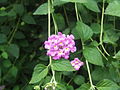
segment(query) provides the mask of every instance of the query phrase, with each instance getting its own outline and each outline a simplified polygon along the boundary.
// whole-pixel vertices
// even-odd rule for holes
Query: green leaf
[[[59,14],[54,14],[55,19],[59,30],[61,30],[65,28],[65,21],[63,16],[61,15],[63,14],[57,13]]]
[[[15,34],[14,38],[19,39],[24,39],[25,37],[24,33],[19,31],[18,30]]]
[[[108,4],[109,3],[115,1],[119,1],[117,0],[106,0]]]
[[[49,59],[49,57],[45,55],[42,55],[38,58],[42,61],[48,61]]]
[[[8,59],[8,55],[7,52],[3,52],[1,55],[4,59]]]
[[[7,48],[7,52],[13,56],[17,58],[19,57],[19,47],[15,44],[10,44]]]
[[[61,59],[62,60],[55,61],[53,62],[52,67],[54,70],[59,71],[75,71],[75,70],[72,66],[69,60]]]
[[[98,90],[118,90],[118,88],[116,87],[97,87]]]
[[[113,62],[112,63],[113,66],[118,69],[120,68],[120,64],[118,60],[120,60],[119,58],[117,61]]]
[[[38,82],[42,80],[40,79],[42,79],[47,75],[48,71],[48,67],[44,66],[46,65],[41,64],[37,64],[34,69],[34,70],[31,81],[30,80],[30,84],[38,83]]]
[[[25,40],[21,40],[18,44],[22,47],[28,47],[29,45],[28,41],[24,39]]]
[[[66,76],[72,76],[73,74],[73,72],[69,71],[65,72],[67,71],[63,71],[62,74]]]
[[[20,16],[23,15],[24,11],[24,7],[23,4],[15,4],[13,7],[13,9],[16,13],[20,15]]]
[[[8,26],[4,25],[0,27],[1,31],[1,33],[6,34],[4,35],[8,35],[10,32],[10,28],[11,30],[10,26],[6,25]]]
[[[87,25],[81,22],[77,22],[76,29],[77,30],[73,32],[76,32],[78,36],[79,33],[79,37],[84,41],[85,41],[91,38],[93,34],[93,32],[91,28]]]
[[[80,36],[75,27],[74,29],[73,27],[72,32],[73,36],[74,34],[75,40],[80,39]]]
[[[20,90],[20,88],[17,84],[16,86],[14,86],[13,90]]]
[[[100,24],[96,23],[92,23],[91,26],[92,29],[95,34],[99,34],[101,30],[101,28]]]
[[[96,67],[94,71],[92,73],[92,79],[96,81],[99,81],[105,78],[109,78],[110,76],[108,69],[105,69],[100,67]]]
[[[76,3],[74,2],[79,3],[86,3],[87,0],[60,0],[65,2],[69,2]]]
[[[24,87],[24,90],[33,90],[33,86],[32,85],[28,85]]]
[[[53,6],[57,6],[65,4],[67,2],[65,2],[61,0],[54,0],[53,5]]]
[[[84,77],[80,75],[76,75],[74,79],[75,84],[80,85],[84,83],[85,82],[85,78]]]
[[[8,75],[10,75],[15,78],[16,78],[18,71],[17,67],[15,66],[11,67],[11,68]]]
[[[99,81],[96,86],[99,87],[118,87],[118,85],[114,82],[108,79],[104,79],[104,80]]]
[[[98,42],[94,40],[94,42],[93,40],[90,44],[90,46],[95,46],[95,47],[99,46],[99,43]]]
[[[46,76],[43,81],[43,84],[45,84],[49,82],[50,82],[50,81],[52,77],[53,76]]]
[[[10,17],[15,17],[16,16],[16,12],[12,9],[13,10],[11,10],[6,14]]]
[[[102,56],[101,55],[97,49],[96,47],[85,47],[85,49],[83,51],[84,56],[88,62],[89,62],[96,65],[103,66]]]
[[[66,28],[62,33],[67,35],[68,34],[70,33],[70,28]]]
[[[4,3],[8,2],[8,0],[0,0],[0,3]]]
[[[79,88],[75,89],[77,90],[89,90],[90,89],[90,85],[87,83],[82,84]]]
[[[120,82],[120,78],[119,74],[117,70],[118,69],[113,66],[111,66],[110,65],[109,70],[110,79],[115,81],[117,83],[118,82],[119,83]],[[118,62],[119,67],[118,68],[120,67],[120,63]]]
[[[104,43],[108,43],[114,45],[118,44],[116,42],[118,39],[119,41],[119,33],[114,32],[116,31],[110,30],[108,30],[104,32],[103,41]]]
[[[120,59],[120,50],[116,53],[118,54],[115,54],[114,58],[118,59],[119,61]]]
[[[73,86],[69,85],[68,87],[67,85],[67,90],[74,90]]]
[[[120,88],[117,84],[110,80],[106,79],[99,81],[96,86],[97,86],[97,89],[100,90],[118,90],[118,88]]]
[[[0,34],[0,44],[7,42],[7,38],[5,34]]]
[[[120,18],[120,1],[116,1],[118,0],[115,1],[110,3],[109,4],[106,9],[105,11],[105,15],[106,14],[114,16],[119,16]]]
[[[65,84],[64,83],[63,81],[62,83],[58,83],[56,89],[57,90],[67,90],[67,88]]]
[[[87,8],[91,10],[92,11],[96,12],[100,12],[99,8],[98,7],[97,2],[94,0],[87,0],[87,3],[83,3],[86,7]]]
[[[33,14],[34,15],[44,15],[48,14],[48,3],[43,3],[45,4],[40,5],[37,9]],[[54,10],[53,8],[49,9],[52,11],[50,11],[51,13],[55,11]]]
[[[31,15],[27,14],[25,14],[22,19],[25,23],[30,24],[36,24],[35,20],[34,19]]]
[[[9,68],[12,64],[10,60],[4,60],[2,63],[4,67]]]
[[[5,11],[0,11],[0,16],[7,16],[7,12]]]

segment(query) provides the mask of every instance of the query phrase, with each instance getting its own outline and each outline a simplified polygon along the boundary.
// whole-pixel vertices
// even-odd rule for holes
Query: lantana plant
[[[55,28],[55,32],[55,34],[51,35],[50,32],[51,34],[50,19],[51,18],[50,15],[51,17],[50,10],[50,0],[48,0],[48,40],[44,42],[44,48],[48,50],[47,51],[46,55],[49,56],[49,61],[50,61],[46,69],[45,69],[41,72],[42,74],[42,72],[46,74],[41,78],[43,78],[47,75],[48,71],[49,66],[50,67],[52,72],[52,76],[51,81],[47,83],[43,86],[45,90],[49,90],[51,88],[53,90],[55,90],[57,86],[57,83],[55,79],[55,70],[59,71],[67,71],[67,68],[69,68],[69,71],[77,71],[81,68],[80,67],[84,65],[85,64],[76,57],[73,57],[76,59],[72,60],[69,60],[70,54],[71,53],[72,53],[76,52],[77,48],[76,48],[74,39],[75,39],[74,35],[70,34],[71,35],[66,35],[61,32],[58,32],[58,30],[56,30],[58,28]],[[59,64],[59,62],[55,64],[55,62],[57,62],[58,61],[63,61],[63,64],[66,64],[62,66],[62,63],[60,66],[62,67],[57,66],[60,68],[62,68],[63,66],[64,70],[60,70],[59,68],[59,70],[56,68],[56,64]],[[34,78],[32,78],[30,83],[34,83],[36,82]],[[54,17],[53,18],[55,27],[56,27],[57,27]],[[37,89],[39,90],[39,86],[38,86],[33,87],[37,90]],[[60,59],[65,59],[64,61]],[[53,64],[53,60],[55,61]],[[58,33],[57,35],[56,32]],[[51,15],[53,16],[53,14]],[[47,68],[47,72],[46,70]],[[38,81],[40,81],[39,79]]]
[[[99,12],[99,9],[94,9],[91,5],[95,3],[94,0],[84,0],[88,2],[90,3],[88,3],[82,2],[82,0],[48,0],[48,3],[45,3],[44,6],[46,6],[47,10],[44,12],[42,12],[43,14],[46,13],[48,14],[48,38],[45,42],[44,40],[44,47],[46,50],[46,56],[50,57],[49,58],[49,62],[47,66],[43,65],[40,64],[36,66],[34,70],[37,71],[33,73],[33,76],[30,82],[30,83],[35,84],[36,84],[35,88],[36,90],[40,90],[41,81],[48,75],[48,71],[50,75],[50,80],[41,87],[46,90],[57,90],[58,86],[59,86],[59,81],[57,81],[56,77],[56,73],[59,72],[65,72],[69,71],[70,72],[74,71],[75,72],[79,72],[80,69],[83,65],[86,66],[85,70],[86,70],[88,74],[88,78],[89,82],[87,82],[77,90],[82,90],[81,88],[87,87],[88,88],[84,90],[96,90],[97,87],[98,89],[99,90],[104,90],[100,88],[99,89],[99,85],[102,82],[98,83],[98,87],[95,86],[93,80],[91,73],[92,72],[91,67],[93,65],[89,65],[89,63],[103,67],[104,67],[104,64],[102,58],[103,55],[104,59],[108,61],[108,60],[107,56],[111,56],[110,55],[105,48],[103,44],[103,33],[104,27],[103,29],[104,11],[104,6],[105,0],[103,0],[101,21],[100,34],[99,39],[100,43],[97,43],[92,37],[94,33],[97,33],[98,35],[98,32],[93,32],[93,31],[89,25],[85,24],[82,18],[81,14],[78,9],[78,6],[81,10],[81,8],[84,9],[80,6],[82,5],[77,3],[83,3],[88,9],[88,7],[92,7],[89,9],[91,10]],[[57,2],[62,2],[59,4],[67,3],[69,2],[74,4],[76,19],[77,20],[76,23],[75,28],[71,28],[75,30],[72,30],[66,34],[65,34],[60,30],[59,32],[58,28],[54,14],[55,14],[54,9],[54,7]],[[74,56],[71,59],[71,54],[76,52],[77,50],[75,39],[81,42],[81,52],[79,56],[78,57]],[[54,34],[52,30],[51,32],[51,22],[53,19],[54,28],[55,32]],[[69,27],[69,23],[66,11],[64,7],[65,6],[63,6],[66,19]],[[79,75],[78,77],[80,77],[77,79],[85,81],[83,77]],[[71,78],[67,85],[71,82],[73,78]],[[109,80],[104,81],[109,83]],[[36,13],[40,10],[38,9],[35,13]],[[79,80],[75,81],[78,85],[80,84],[76,82]],[[76,73],[74,73],[73,76],[74,77]],[[96,29],[95,25],[93,28]],[[42,6],[39,8],[43,8],[43,6]],[[63,89],[58,89],[58,90],[62,90]],[[39,74],[38,76],[38,72],[40,72]],[[58,3],[56,6],[59,5]]]
[[[76,48],[75,44],[74,37],[71,33],[71,35],[67,35],[63,34],[60,32],[58,32],[58,35],[53,35],[49,36],[47,41],[44,42],[45,46],[45,50],[46,48],[47,50],[46,56],[47,54],[50,58],[50,60],[61,60],[62,58],[67,59],[69,59],[70,55],[70,53],[72,53],[76,52]],[[77,58],[76,58],[70,62],[74,69],[78,71],[80,68],[80,67],[84,65],[84,63]],[[57,83],[55,80],[55,76],[53,79],[54,81],[46,84],[45,86],[45,90],[49,90],[47,88],[51,87],[53,90],[55,90]],[[52,69],[53,74],[56,72]]]

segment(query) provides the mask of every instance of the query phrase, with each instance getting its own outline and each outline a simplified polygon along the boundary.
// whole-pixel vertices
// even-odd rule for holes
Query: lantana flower
[[[75,59],[71,61],[71,65],[73,66],[75,70],[79,70],[82,65],[83,67],[84,63],[77,58],[75,58]]]
[[[48,39],[48,40],[44,42],[45,45],[45,49],[47,49],[47,55],[49,56],[53,56],[51,57],[55,60],[62,59],[60,58],[68,59],[71,51],[73,54],[76,50],[75,41],[74,42],[74,37],[71,33],[71,35],[67,35],[63,34],[60,32],[58,32],[58,35],[51,35]]]

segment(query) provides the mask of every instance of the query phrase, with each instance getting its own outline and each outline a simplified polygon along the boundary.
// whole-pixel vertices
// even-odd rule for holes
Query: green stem
[[[8,40],[14,31],[16,27],[13,27],[13,28],[9,34],[8,37]]]
[[[58,29],[56,21],[54,15],[54,13],[52,13],[52,17],[55,29],[55,35],[58,31]],[[52,6],[52,8],[54,8],[53,4],[53,0],[51,0]]]
[[[52,67],[51,65],[52,74],[53,74],[51,81],[52,84],[52,82],[56,83],[55,76],[55,72]]]
[[[48,0],[48,37],[50,37],[51,28],[50,27],[50,19],[51,21],[50,14],[50,0]],[[52,60],[51,56],[49,56],[49,65],[47,66],[51,66]]]
[[[107,61],[108,59],[100,49],[97,45],[96,47],[98,50]],[[93,41],[92,37],[91,40],[92,41]]]
[[[50,12],[50,0],[48,0],[48,37],[50,37],[50,19],[51,21],[50,15],[51,17]]]
[[[104,44],[101,44],[102,48],[107,55],[110,56],[109,53],[108,53],[103,45]]]
[[[91,75],[89,65],[88,61],[86,59],[86,64],[89,77],[91,88],[89,89],[95,90],[95,86],[93,84]],[[75,2],[75,7],[76,13],[77,21],[79,21],[79,18],[78,15],[79,17],[78,12],[77,7]],[[83,51],[84,49],[84,43],[81,39],[82,45]],[[82,21],[82,18],[81,19]]]
[[[51,5],[50,0],[48,0],[48,37],[50,37],[51,27],[50,26],[50,22],[51,18],[50,15],[51,17],[50,10]],[[49,65],[47,66],[51,66],[52,62],[52,59],[50,55],[49,58],[50,62],[49,60]]]
[[[98,50],[107,61],[108,61],[108,59],[102,52],[99,48],[98,46],[97,48]]]
[[[52,12],[52,17],[55,29],[55,35],[58,31],[58,29],[57,24],[54,17],[54,14]]]
[[[77,21],[79,21],[78,9],[77,8],[77,3],[75,3],[75,8]]]
[[[49,63],[48,67],[51,66],[52,62],[52,58],[53,57],[49,56]]]
[[[19,25],[20,19],[18,19],[18,21],[14,31],[13,32],[11,37],[9,41],[8,42],[9,45],[12,41],[14,37]]]
[[[50,9],[51,5],[50,7],[51,3],[50,5],[50,0],[48,0],[48,37],[50,37],[51,28],[50,25],[50,19],[51,21],[50,14]],[[50,65],[52,72],[52,76],[53,74],[51,81],[51,82],[56,83],[55,78],[55,72],[52,67],[52,58],[53,57],[49,56],[49,63],[48,68]],[[53,13],[52,15],[54,23],[55,26],[56,24],[55,28],[57,26],[54,18]],[[52,0],[52,2],[53,2],[53,1]]]
[[[64,5],[63,4],[63,8],[66,20],[68,27],[70,25],[69,22],[66,10]]]
[[[88,72],[90,82],[92,90],[93,89],[95,89],[93,84],[91,75],[89,65],[87,60],[86,59],[86,64]]]
[[[116,46],[112,46],[114,47],[114,56],[116,53]]]
[[[91,75],[89,65],[88,61],[86,59],[86,63],[88,74],[89,78],[91,87],[91,89],[95,90],[95,86],[93,84]],[[82,40],[82,45],[84,51],[84,44]]]
[[[104,16],[104,0],[103,0],[103,4],[102,11],[101,23],[101,27],[100,40],[100,44],[104,43],[103,42],[102,40],[103,34],[103,28]]]
[[[79,14],[80,21],[83,22],[81,15]]]
[[[91,86],[92,89],[95,89],[93,84],[91,75],[89,65],[87,59],[86,61],[87,69],[88,73]],[[78,13],[76,4],[75,2],[75,7],[76,13],[77,21],[79,21]],[[81,39],[82,43],[82,47],[84,51],[84,44],[82,40]],[[82,18],[81,19],[82,21]]]
[[[104,28],[103,26],[104,24],[104,13],[105,9],[103,8],[105,8],[104,4],[105,0],[103,0],[102,13],[101,22],[101,26],[100,39],[100,44],[102,47],[102,48],[107,55],[110,56],[109,53],[108,53],[103,45],[103,39],[102,41]]]

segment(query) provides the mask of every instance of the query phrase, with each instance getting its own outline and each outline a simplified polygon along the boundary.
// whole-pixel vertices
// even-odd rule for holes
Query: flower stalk
[[[79,21],[79,16],[77,7],[77,3],[75,3],[75,9],[77,21]]]
[[[50,16],[51,16],[50,13],[50,6],[51,8],[50,4],[50,0],[48,0],[48,37],[50,37],[50,29],[51,31],[50,24],[51,19]]]
[[[104,26],[103,28],[104,22],[104,17],[105,7],[104,2],[105,4],[105,0],[103,0],[102,13],[101,22],[101,26],[100,39],[100,44],[104,52],[109,56],[110,56],[108,52],[106,50],[103,44],[103,38]]]
[[[90,90],[95,90],[95,86],[93,84],[91,75],[89,65],[88,61],[86,59],[86,64],[89,77],[91,88],[90,86]],[[79,21],[79,15],[81,20],[82,20],[82,19],[80,15],[79,13],[78,15],[77,4],[75,2],[75,8],[77,21]],[[82,43],[82,47],[84,51],[84,43],[81,39]]]
[[[50,65],[52,72],[52,78],[50,83],[47,83],[46,87],[45,85],[45,90],[47,90],[48,87],[51,86],[54,88],[55,88],[57,84],[55,80],[55,72],[52,67],[52,58],[53,57],[49,56],[49,63],[48,68]],[[51,18],[50,9],[51,5],[50,0],[48,0],[48,37],[50,37],[51,33],[50,35],[51,29],[50,24],[51,26],[50,22]]]
[[[58,30],[57,24],[54,16],[54,13],[51,13],[54,25],[55,31],[55,36],[57,34]],[[53,0],[51,0],[52,6],[52,8],[54,8],[53,5]]]

